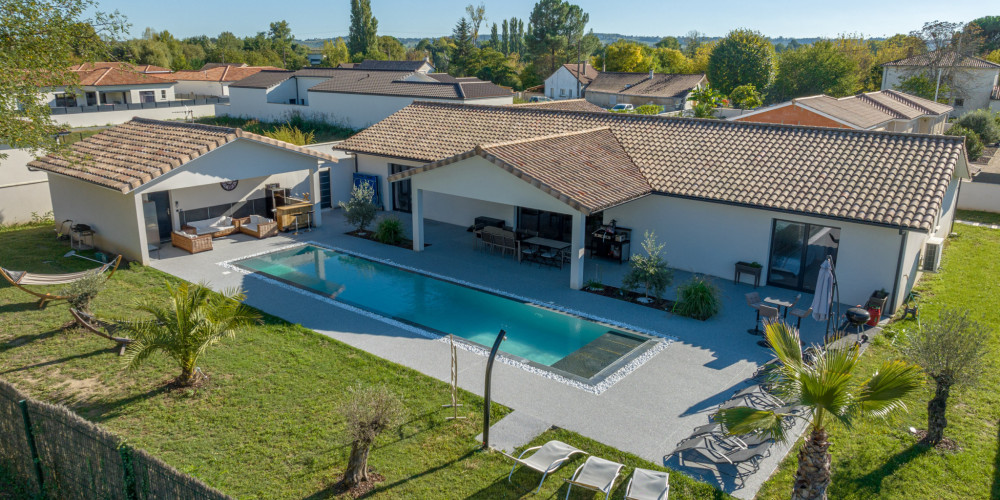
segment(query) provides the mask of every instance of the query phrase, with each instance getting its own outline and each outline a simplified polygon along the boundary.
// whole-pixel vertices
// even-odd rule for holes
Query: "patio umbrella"
[[[828,319],[830,312],[830,306],[833,295],[834,280],[832,267],[829,259],[827,259],[821,265],[818,275],[812,307],[813,311],[812,316],[816,321],[823,321]]]

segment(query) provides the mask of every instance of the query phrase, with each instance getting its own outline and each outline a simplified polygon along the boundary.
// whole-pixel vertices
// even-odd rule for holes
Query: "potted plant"
[[[622,281],[624,288],[631,290],[641,287],[644,289],[644,296],[636,300],[645,304],[651,303],[655,300],[649,296],[651,292],[656,299],[660,299],[667,286],[672,283],[672,271],[667,265],[667,261],[661,256],[663,245],[656,242],[655,233],[646,231],[642,247],[647,255],[634,255],[630,262],[630,269]]]

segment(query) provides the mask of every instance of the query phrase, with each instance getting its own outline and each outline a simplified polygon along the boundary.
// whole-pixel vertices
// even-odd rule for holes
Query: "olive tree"
[[[668,267],[667,262],[661,255],[664,245],[656,241],[655,233],[647,231],[644,235],[642,246],[647,255],[633,255],[630,260],[630,269],[623,279],[623,287],[630,290],[643,287],[645,298],[649,298],[651,292],[656,298],[660,298],[667,287],[672,283],[673,271]]]
[[[346,420],[347,432],[352,442],[347,468],[341,482],[345,488],[351,488],[358,484],[369,480],[367,463],[371,448],[377,438],[381,433],[397,424],[403,414],[403,407],[397,395],[384,386],[366,388],[356,387],[349,389],[350,395],[342,410]]]
[[[362,183],[353,187],[350,199],[346,202],[340,202],[339,206],[344,210],[347,222],[356,227],[358,231],[364,232],[369,225],[375,220],[377,213],[377,207],[372,201],[374,194],[374,189],[370,184]]]
[[[935,393],[928,403],[928,428],[924,442],[932,447],[943,440],[943,433],[947,423],[946,414],[947,402],[953,387],[973,385],[982,373],[987,350],[986,341],[990,334],[985,327],[970,318],[968,312],[955,309],[943,309],[935,321],[919,324],[917,329],[908,333],[904,351],[913,362],[922,368],[935,383]]]

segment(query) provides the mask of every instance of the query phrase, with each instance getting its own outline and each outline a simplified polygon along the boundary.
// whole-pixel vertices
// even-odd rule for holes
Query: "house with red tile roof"
[[[201,70],[184,70],[171,73],[171,78],[177,81],[174,87],[175,94],[178,98],[185,99],[213,97],[227,97],[229,93],[229,85],[235,82],[256,74],[262,70],[275,71],[284,71],[280,68],[265,66],[249,66],[245,64],[207,64]]]
[[[732,121],[801,125],[932,134],[944,134],[949,114],[953,108],[947,105],[894,90],[883,90],[876,92],[863,93],[853,96],[838,98],[822,95],[803,97],[729,117]]]
[[[120,105],[165,102],[175,100],[173,85],[177,82],[171,78],[170,70],[153,66],[136,66],[125,63],[98,62],[81,64],[71,67],[71,71],[76,77],[76,82],[67,82],[67,86],[55,89],[47,93],[45,98],[52,108],[68,108],[107,105]],[[68,92],[69,85],[76,85],[79,90],[76,94]]]
[[[922,271],[934,268],[941,243],[951,230],[960,180],[969,177],[963,138],[938,135],[627,114],[541,106],[476,106],[439,102],[417,102],[334,146],[355,156],[357,172],[377,178],[385,209],[410,214],[414,251],[434,252],[434,241],[426,241],[425,220],[471,228],[482,220],[499,221],[515,230],[544,238],[561,252],[556,261],[569,263],[571,289],[584,284],[583,259],[613,257],[616,263],[642,251],[639,245],[645,232],[655,233],[672,267],[731,280],[738,262],[760,262],[761,282],[803,293],[813,293],[820,266],[828,257],[835,263],[843,303],[863,303],[874,290],[890,291],[890,310],[902,302]],[[613,226],[632,245],[595,245],[594,229]]]

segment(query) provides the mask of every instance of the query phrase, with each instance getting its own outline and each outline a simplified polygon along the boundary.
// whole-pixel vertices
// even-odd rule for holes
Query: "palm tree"
[[[884,417],[894,410],[905,409],[902,398],[920,386],[923,380],[921,371],[917,366],[898,360],[884,362],[874,374],[862,380],[855,374],[860,358],[860,351],[855,347],[831,348],[819,353],[810,361],[804,361],[797,330],[781,321],[766,324],[765,333],[772,350],[780,363],[768,376],[773,392],[787,404],[805,407],[810,417],[810,428],[798,455],[799,465],[793,485],[792,500],[811,500],[826,499],[826,492],[831,476],[831,456],[828,450],[827,427],[831,422],[838,422],[849,428],[855,419],[863,417]],[[758,433],[772,437],[778,441],[785,441],[788,437],[782,424],[786,414],[746,407],[739,407],[720,411],[719,418],[730,434]]]
[[[238,289],[215,293],[204,284],[190,285],[185,282],[176,287],[166,284],[170,298],[167,308],[148,301],[140,302],[136,308],[151,315],[148,320],[120,320],[121,329],[135,340],[127,348],[124,359],[125,368],[130,371],[134,370],[155,351],[162,351],[175,360],[181,368],[181,373],[175,382],[181,386],[189,386],[197,382],[196,365],[198,357],[210,347],[224,338],[233,338],[238,330],[244,328],[259,320],[259,316],[241,302],[246,296]]]

